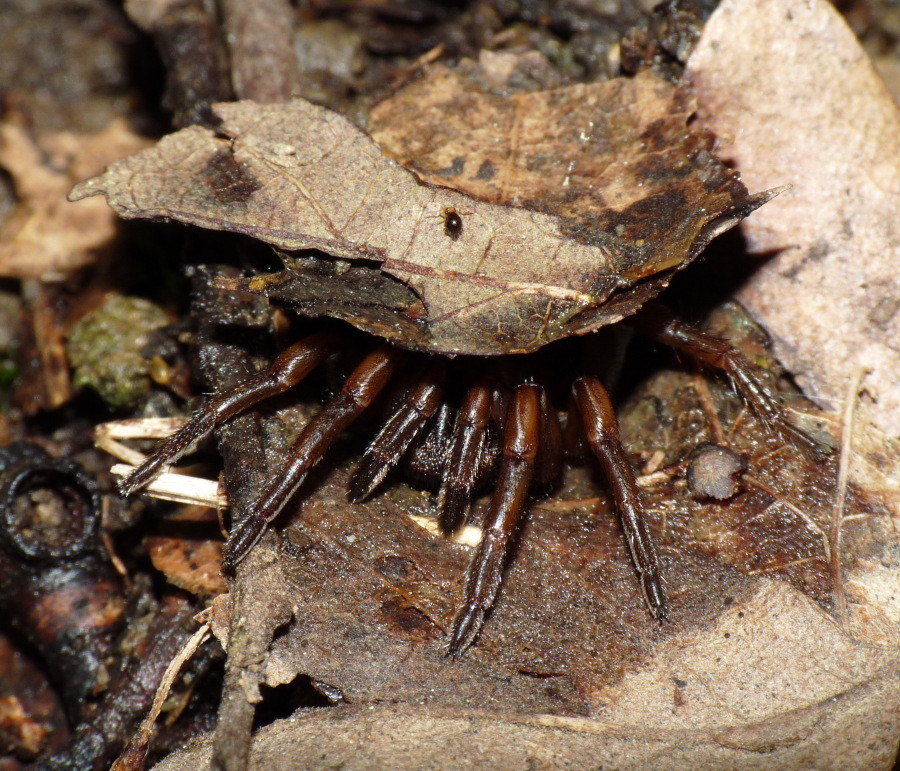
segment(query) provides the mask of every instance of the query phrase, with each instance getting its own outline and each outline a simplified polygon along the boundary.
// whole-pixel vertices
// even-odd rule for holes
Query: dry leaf
[[[506,84],[491,81],[482,68],[468,64],[468,73],[441,65],[430,66],[419,79],[373,109],[368,123],[372,134],[388,154],[411,167],[430,183],[451,187],[483,200],[561,215],[568,233],[589,242],[595,234],[613,233],[627,243],[636,256],[635,266],[616,265],[626,276],[646,275],[682,263],[711,217],[732,207],[747,194],[737,177],[711,154],[713,137],[686,127],[695,107],[691,95],[647,70],[638,76],[544,91],[508,94]]]
[[[687,66],[699,100],[699,119],[720,136],[733,138],[720,152],[733,160],[751,189],[790,182],[794,187],[743,228],[751,251],[774,256],[761,265],[737,296],[774,336],[776,352],[811,395],[834,408],[842,402],[852,374],[861,364],[873,369],[864,387],[878,399],[871,418],[882,431],[900,436],[900,291],[896,275],[900,261],[900,112],[851,31],[831,4],[817,0],[725,0],[711,19]]]
[[[648,114],[632,116],[625,104],[633,94],[624,86],[608,134],[597,129],[582,159],[592,174],[590,159],[600,150],[621,151],[614,138],[621,131],[635,146],[629,155],[637,167],[632,181],[644,179],[652,195],[637,200],[618,187],[618,173],[610,172],[610,207],[623,206],[625,211],[586,212],[595,199],[573,202],[571,210],[552,214],[481,202],[451,190],[425,185],[382,153],[378,145],[345,118],[299,99],[273,107],[246,102],[218,105],[219,133],[193,126],[163,139],[156,147],[113,165],[104,175],[78,185],[70,195],[75,201],[101,192],[121,216],[166,219],[248,234],[288,250],[319,249],[333,258],[363,261],[349,277],[344,265],[329,260],[330,282],[344,285],[344,294],[366,292],[354,305],[320,296],[298,307],[301,312],[337,316],[409,347],[438,351],[489,355],[533,350],[557,338],[586,332],[624,317],[666,285],[673,271],[690,261],[714,234],[736,222],[770,197],[748,195],[736,178],[708,154],[708,136],[692,134],[685,124],[690,111],[669,85],[644,79],[640,86]],[[250,289],[277,291],[288,298],[289,273],[250,281]],[[576,132],[591,130],[586,123],[573,133],[562,131],[555,152],[564,156],[578,148]],[[548,94],[549,101],[571,105],[589,98],[582,88]],[[612,95],[602,91],[589,96],[597,106]],[[383,293],[373,296],[364,276],[380,286]],[[559,167],[558,184],[563,185],[568,171]],[[527,160],[553,149],[552,141]],[[680,149],[665,157],[671,141]],[[659,190],[650,186],[651,179],[662,180]]]
[[[224,547],[222,542],[213,540],[196,540],[174,537],[152,536],[145,539],[145,545],[155,568],[165,575],[168,580],[176,586],[202,598],[211,598],[228,591],[221,568],[222,551]]]
[[[268,728],[256,738],[256,767],[307,762],[308,731],[317,731],[316,755],[354,751],[359,764],[421,767],[423,746],[440,758],[488,758],[503,768],[523,763],[522,742],[542,740],[549,764],[591,756],[631,767],[651,761],[677,767],[738,764],[761,753],[789,765],[819,765],[839,750],[843,759],[856,751],[861,768],[880,765],[892,753],[898,712],[884,709],[896,687],[897,624],[884,614],[891,607],[859,591],[855,581],[875,563],[893,571],[886,512],[855,490],[846,509],[857,518],[845,527],[844,561],[857,611],[868,614],[869,643],[851,637],[829,617],[833,588],[823,531],[828,528],[837,484],[836,459],[823,466],[764,439],[742,414],[739,401],[724,388],[712,388],[729,444],[748,455],[749,473],[737,495],[724,502],[694,501],[678,466],[665,468],[643,486],[654,532],[658,534],[672,606],[671,621],[661,627],[648,617],[613,513],[590,469],[570,469],[557,498],[535,506],[508,572],[501,599],[477,644],[461,660],[449,661],[443,653],[444,635],[458,603],[462,573],[471,553],[414,525],[404,513],[431,509],[427,497],[398,484],[377,499],[346,506],[347,470],[329,470],[286,529],[278,563],[295,618],[281,628],[259,669],[263,682],[276,687],[306,675],[351,704]],[[662,372],[627,405],[622,423],[636,450],[658,448],[662,432],[676,456],[710,437],[691,374]],[[226,605],[219,602],[212,627],[223,642],[234,623]],[[164,768],[198,767],[206,749],[171,757]],[[359,709],[377,722],[365,737],[353,730]],[[406,754],[413,743],[419,745],[419,756]]]
[[[891,767],[899,724],[897,710],[884,709],[898,691],[897,673],[884,653],[846,639],[812,604],[782,586],[764,582],[753,596],[732,608],[703,632],[678,636],[660,646],[644,671],[597,695],[605,701],[601,719],[518,714],[484,703],[450,709],[427,705],[350,705],[298,714],[262,729],[255,738],[249,768],[338,766],[349,768],[441,768],[461,765],[496,768],[573,767],[710,768]],[[210,751],[208,740],[171,756],[157,767],[162,771],[206,767]],[[765,623],[771,632],[759,636],[758,623]],[[887,665],[891,674],[886,678],[878,668]]]
[[[64,132],[42,135],[35,139],[20,125],[10,120],[0,124],[0,164],[12,177],[19,202],[0,226],[0,276],[18,278],[58,278],[97,259],[100,250],[110,242],[116,231],[116,221],[107,208],[92,201],[72,205],[65,200],[73,182],[95,172],[116,158],[145,146],[147,142],[133,133],[125,121],[116,119],[102,132],[91,135],[80,135]]]
[[[262,675],[270,686],[282,685],[305,673],[341,693],[352,703],[399,701],[434,705],[487,704],[512,712],[603,715],[626,677],[636,678],[673,657],[655,658],[663,645],[691,656],[692,645],[701,648],[691,667],[708,658],[704,646],[722,645],[717,629],[755,639],[761,652],[772,643],[764,613],[768,600],[753,604],[758,591],[779,578],[778,601],[805,607],[804,613],[852,648],[858,644],[838,630],[828,616],[834,588],[826,538],[837,487],[836,460],[822,466],[763,438],[741,412],[739,401],[722,388],[714,390],[729,444],[748,455],[750,477],[741,477],[741,492],[725,502],[694,501],[678,466],[667,468],[643,488],[662,553],[672,605],[671,620],[661,628],[646,613],[615,517],[591,469],[570,469],[556,498],[535,506],[505,580],[502,596],[476,646],[452,666],[443,653],[444,637],[459,601],[459,587],[470,552],[423,530],[403,514],[432,508],[426,496],[399,485],[372,501],[345,506],[346,470],[331,470],[284,532],[281,564],[294,606],[294,621],[283,629],[268,654]],[[659,448],[661,434],[674,454],[685,458],[692,447],[709,439],[709,430],[689,373],[661,373],[639,393],[622,418],[634,452]],[[866,564],[892,562],[886,549],[888,525],[884,509],[855,491],[846,507],[857,519],[846,527],[843,543],[844,567],[854,581]],[[866,673],[890,660],[897,635],[879,602],[853,598],[869,616],[870,639],[879,636],[886,648],[873,648]],[[747,719],[796,707],[796,701],[773,700],[771,692],[739,693]],[[229,619],[224,615],[213,623],[218,635],[224,635]],[[624,705],[643,698],[634,690],[620,700]],[[740,682],[740,665],[731,661],[731,677]],[[707,700],[724,698],[711,683]],[[819,608],[794,594],[797,589],[819,604]],[[692,707],[678,713],[689,723]],[[840,686],[827,679],[820,688]],[[734,647],[735,658],[747,646]]]

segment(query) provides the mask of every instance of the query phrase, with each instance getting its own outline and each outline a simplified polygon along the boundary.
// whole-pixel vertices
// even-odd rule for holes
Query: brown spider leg
[[[563,435],[558,414],[551,403],[545,389],[541,389],[541,424],[538,456],[536,460],[535,487],[544,491],[557,481],[562,471],[563,451]]]
[[[665,619],[667,612],[667,603],[661,579],[658,558],[646,521],[643,504],[638,489],[634,472],[621,445],[618,424],[613,407],[606,390],[597,377],[581,377],[574,382],[574,390],[588,443],[599,461],[609,484],[615,505],[620,516],[629,551],[640,578],[646,601],[652,615],[658,620]]]
[[[442,403],[424,435],[406,452],[401,461],[404,475],[411,483],[433,491],[438,488],[441,482],[453,424],[453,412],[450,404]]]
[[[442,481],[438,495],[439,525],[442,533],[448,535],[456,531],[467,517],[471,504],[472,496],[478,480],[477,468],[486,443],[488,426],[492,418],[494,403],[494,386],[489,380],[481,380],[468,389],[456,418]]]
[[[570,397],[563,434],[563,446],[565,457],[575,459],[582,459],[585,454],[585,433],[583,423],[575,396],[573,392]]]
[[[265,399],[290,389],[301,381],[335,350],[336,336],[329,333],[319,333],[303,339],[282,352],[270,367],[254,375],[235,387],[214,395],[181,429],[167,439],[130,475],[118,484],[122,495],[130,495],[148,484],[168,466],[190,451],[217,426]]]
[[[471,645],[481,629],[498,592],[510,543],[521,515],[525,509],[539,447],[541,402],[541,387],[534,384],[522,384],[516,388],[509,408],[504,435],[501,466],[497,484],[485,521],[480,543],[467,570],[464,604],[456,616],[447,650],[449,655],[459,655]]]
[[[255,503],[251,512],[230,537],[223,558],[223,566],[231,571],[246,556],[303,481],[309,471],[322,457],[343,431],[381,392],[395,371],[403,355],[400,350],[389,346],[381,346],[366,357],[347,378],[338,394],[305,426],[290,451],[286,465],[270,483]]]
[[[796,443],[818,454],[823,449],[816,441],[790,422],[780,405],[765,386],[755,377],[753,365],[736,349],[729,343],[695,328],[681,321],[666,307],[658,303],[649,303],[630,321],[635,328],[662,343],[688,354],[703,364],[725,372],[745,402],[759,419],[767,431],[775,434],[790,443]]]
[[[446,371],[442,363],[433,363],[426,371],[365,451],[348,485],[348,499],[355,504],[369,496],[417,438],[441,405]]]

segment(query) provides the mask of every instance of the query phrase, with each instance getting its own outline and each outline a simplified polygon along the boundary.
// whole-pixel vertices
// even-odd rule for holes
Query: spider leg
[[[246,556],[302,482],[311,468],[319,461],[327,450],[338,438],[344,429],[364,411],[384,388],[395,371],[403,355],[400,350],[389,346],[381,346],[366,357],[347,378],[338,394],[305,426],[290,451],[286,465],[264,490],[252,511],[230,536],[223,558],[223,566],[231,570]]]
[[[467,571],[464,604],[456,616],[447,650],[449,655],[459,655],[470,646],[483,626],[485,618],[497,595],[508,550],[519,519],[525,508],[538,452],[540,435],[541,387],[534,384],[522,384],[516,388],[509,409],[504,433],[501,466],[498,480],[485,521],[481,540]]]
[[[481,380],[468,389],[456,418],[438,498],[440,530],[446,535],[454,533],[465,520],[470,509],[472,496],[478,481],[479,459],[484,450],[487,439],[488,426],[492,418],[494,399],[494,386],[489,380]]]
[[[662,343],[688,354],[703,364],[724,372],[767,431],[776,435],[788,442],[818,453],[822,451],[821,445],[789,421],[784,411],[772,394],[755,376],[753,364],[729,343],[695,328],[681,321],[666,307],[658,303],[648,303],[633,319],[633,324],[640,331]]]
[[[349,483],[348,498],[354,504],[369,496],[420,434],[442,403],[446,371],[441,363],[433,363],[426,371],[365,451]]]
[[[414,484],[433,491],[437,489],[441,482],[445,460],[452,430],[453,410],[448,403],[444,401],[438,409],[427,430],[408,450],[402,458],[403,474]]]
[[[566,458],[581,459],[585,454],[585,432],[577,401],[573,392],[570,397],[563,434],[563,448]]]
[[[336,339],[333,334],[319,333],[306,338],[283,351],[269,368],[249,378],[235,387],[214,395],[181,429],[167,439],[130,475],[118,485],[122,495],[130,495],[148,484],[168,466],[190,451],[218,425],[265,399],[286,391],[301,381],[334,351]]]
[[[545,389],[541,389],[540,399],[541,405],[540,431],[539,448],[536,461],[535,486],[543,492],[557,481],[562,471],[563,451],[564,440],[558,414],[549,400]]]
[[[646,522],[643,504],[638,489],[634,472],[621,445],[618,424],[613,407],[606,390],[597,377],[580,377],[574,383],[575,398],[578,404],[588,443],[599,461],[610,486],[614,502],[620,516],[631,557],[639,575],[646,601],[652,615],[660,621],[667,615],[667,603],[661,579],[657,554]]]

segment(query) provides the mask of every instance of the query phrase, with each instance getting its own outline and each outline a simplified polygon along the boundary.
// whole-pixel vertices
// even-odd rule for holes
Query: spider
[[[601,379],[588,370],[572,377],[564,427],[551,373],[531,367],[533,353],[555,340],[589,334],[619,321],[727,375],[769,432],[813,450],[816,444],[789,422],[778,403],[755,376],[753,365],[730,345],[684,323],[655,299],[677,270],[691,262],[711,240],[780,191],[749,195],[734,173],[710,157],[711,140],[684,127],[689,113],[651,123],[634,138],[641,149],[666,120],[675,124],[671,140],[684,158],[668,176],[655,162],[648,167],[647,197],[623,211],[602,209],[602,199],[573,198],[567,186],[551,187],[559,214],[485,202],[428,182],[384,155],[380,146],[341,116],[301,100],[265,107],[246,101],[215,107],[222,122],[214,131],[191,126],[75,188],[72,199],[100,193],[124,216],[168,219],[245,233],[290,251],[317,249],[328,257],[285,257],[285,271],[248,280],[245,288],[281,301],[294,288],[293,304],[302,315],[338,317],[382,338],[362,357],[334,397],[304,426],[283,467],[227,542],[223,563],[232,570],[249,552],[336,440],[394,383],[412,380],[369,444],[348,484],[351,502],[370,497],[392,468],[402,464],[410,475],[437,489],[440,529],[449,534],[466,520],[476,493],[494,479],[481,537],[466,573],[463,602],[453,624],[446,650],[457,656],[474,643],[497,596],[514,537],[531,497],[548,489],[559,478],[565,453],[586,442],[604,472],[650,615],[662,621],[667,615],[667,599],[658,557],[632,467],[622,447],[614,408]],[[124,495],[135,493],[223,422],[262,401],[292,388],[344,346],[340,333],[321,331],[299,341],[279,355],[271,366],[238,386],[214,396],[120,485]],[[650,213],[655,241],[646,240],[639,229]],[[362,180],[358,187],[335,188],[342,175]],[[524,248],[541,250],[541,256],[524,257]],[[547,158],[539,141],[535,158]],[[588,159],[593,150],[578,139]]]
[[[455,619],[446,650],[458,656],[474,642],[498,594],[511,543],[533,492],[548,491],[561,475],[564,455],[585,439],[604,472],[649,612],[659,621],[667,616],[667,600],[658,557],[632,467],[622,446],[615,411],[606,388],[598,375],[586,374],[574,378],[564,426],[544,384],[531,375],[500,379],[492,375],[472,376],[455,399],[447,374],[465,372],[466,367],[436,356],[420,356],[382,342],[365,354],[337,392],[300,432],[280,473],[269,482],[247,518],[230,536],[222,563],[231,571],[246,556],[340,435],[405,371],[414,377],[362,454],[348,485],[348,500],[356,503],[372,495],[393,468],[401,464],[411,478],[436,489],[440,530],[449,536],[468,518],[474,495],[492,479],[496,479],[483,524],[482,536],[465,576],[464,602]],[[206,437],[215,427],[264,400],[291,389],[343,347],[341,334],[330,331],[311,334],[283,351],[271,366],[231,389],[213,396],[180,430],[165,441],[119,487],[124,496],[134,494]],[[777,436],[816,450],[814,442],[787,419],[779,404],[755,376],[753,365],[728,343],[682,322],[662,304],[650,303],[628,321],[629,326],[726,374],[765,427]]]

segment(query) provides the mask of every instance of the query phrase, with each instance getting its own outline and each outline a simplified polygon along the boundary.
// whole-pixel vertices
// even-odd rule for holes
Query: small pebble
[[[688,486],[694,498],[700,499],[707,498],[718,500],[725,500],[735,495],[738,490],[740,473],[746,469],[747,463],[743,456],[725,447],[713,444],[702,444],[692,452],[687,473]]]

